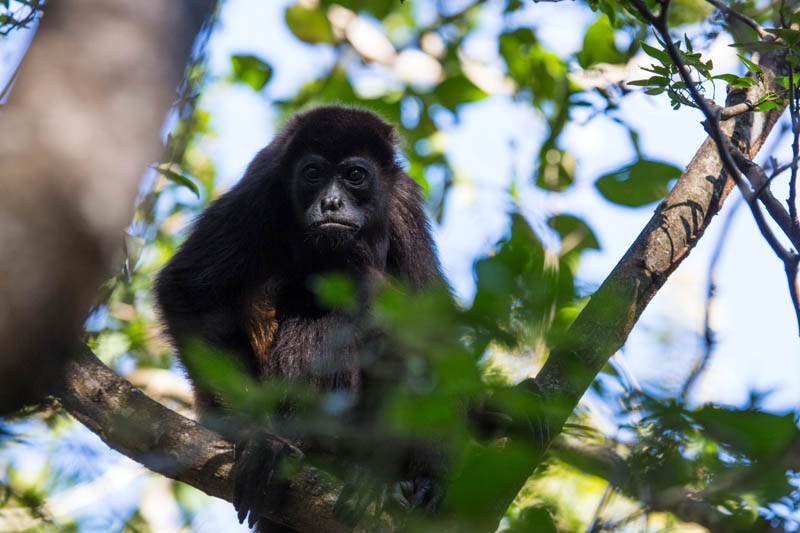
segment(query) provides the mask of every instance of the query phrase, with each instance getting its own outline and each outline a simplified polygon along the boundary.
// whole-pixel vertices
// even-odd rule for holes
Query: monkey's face
[[[319,252],[345,254],[353,254],[362,244],[373,251],[375,238],[386,232],[386,202],[379,166],[369,157],[352,155],[333,161],[319,154],[308,154],[298,159],[294,167],[292,183],[292,194],[295,211],[306,238],[306,243]]]

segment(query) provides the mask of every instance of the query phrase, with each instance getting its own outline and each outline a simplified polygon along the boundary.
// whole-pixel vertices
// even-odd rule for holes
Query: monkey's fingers
[[[252,438],[245,444],[241,455],[237,460],[234,467],[234,496],[233,501],[240,523],[247,519],[248,527],[254,527],[259,521],[260,516],[258,510],[265,500],[278,499],[283,492],[282,481],[276,473],[285,459],[290,455],[291,448],[287,446],[276,447],[273,442],[257,436]]]

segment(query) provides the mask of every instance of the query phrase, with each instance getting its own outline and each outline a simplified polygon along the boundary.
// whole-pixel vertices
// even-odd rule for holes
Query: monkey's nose
[[[341,198],[337,196],[331,196],[321,199],[321,210],[323,214],[330,211],[333,212],[337,211],[341,209],[343,205]]]

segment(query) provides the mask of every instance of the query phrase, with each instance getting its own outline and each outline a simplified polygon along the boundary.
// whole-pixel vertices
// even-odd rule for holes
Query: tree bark
[[[233,492],[232,467],[234,460],[234,445],[217,434],[154,401],[106,366],[85,347],[66,365],[66,386],[61,398],[62,405],[80,422],[99,436],[109,446],[154,471],[197,488],[207,494],[231,501]],[[333,506],[342,487],[340,482],[325,472],[306,466],[290,480],[290,485],[279,505],[266,509],[264,514],[273,521],[288,525],[300,531],[346,532],[354,529],[336,521],[333,516]],[[390,520],[386,515],[380,519],[385,532],[393,530]],[[273,443],[276,449],[284,445],[277,438]],[[364,531],[372,531],[373,524]]]
[[[20,69],[20,74],[0,122],[0,324],[0,416],[37,401],[61,384],[64,364],[73,351],[88,310],[101,283],[115,272],[123,230],[130,222],[138,184],[146,167],[158,158],[162,149],[158,133],[187,63],[195,36],[215,5],[215,0],[187,0],[166,2],[157,0],[81,0],[48,2],[41,27]]]

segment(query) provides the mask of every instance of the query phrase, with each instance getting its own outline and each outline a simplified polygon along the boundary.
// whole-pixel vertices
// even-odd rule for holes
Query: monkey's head
[[[321,107],[295,117],[283,132],[288,137],[284,175],[288,177],[287,190],[297,224],[303,235],[307,253],[318,261],[323,258],[329,266],[368,266],[384,268],[387,254],[389,234],[387,210],[388,199],[400,170],[395,159],[393,128],[371,112],[339,107]]]

